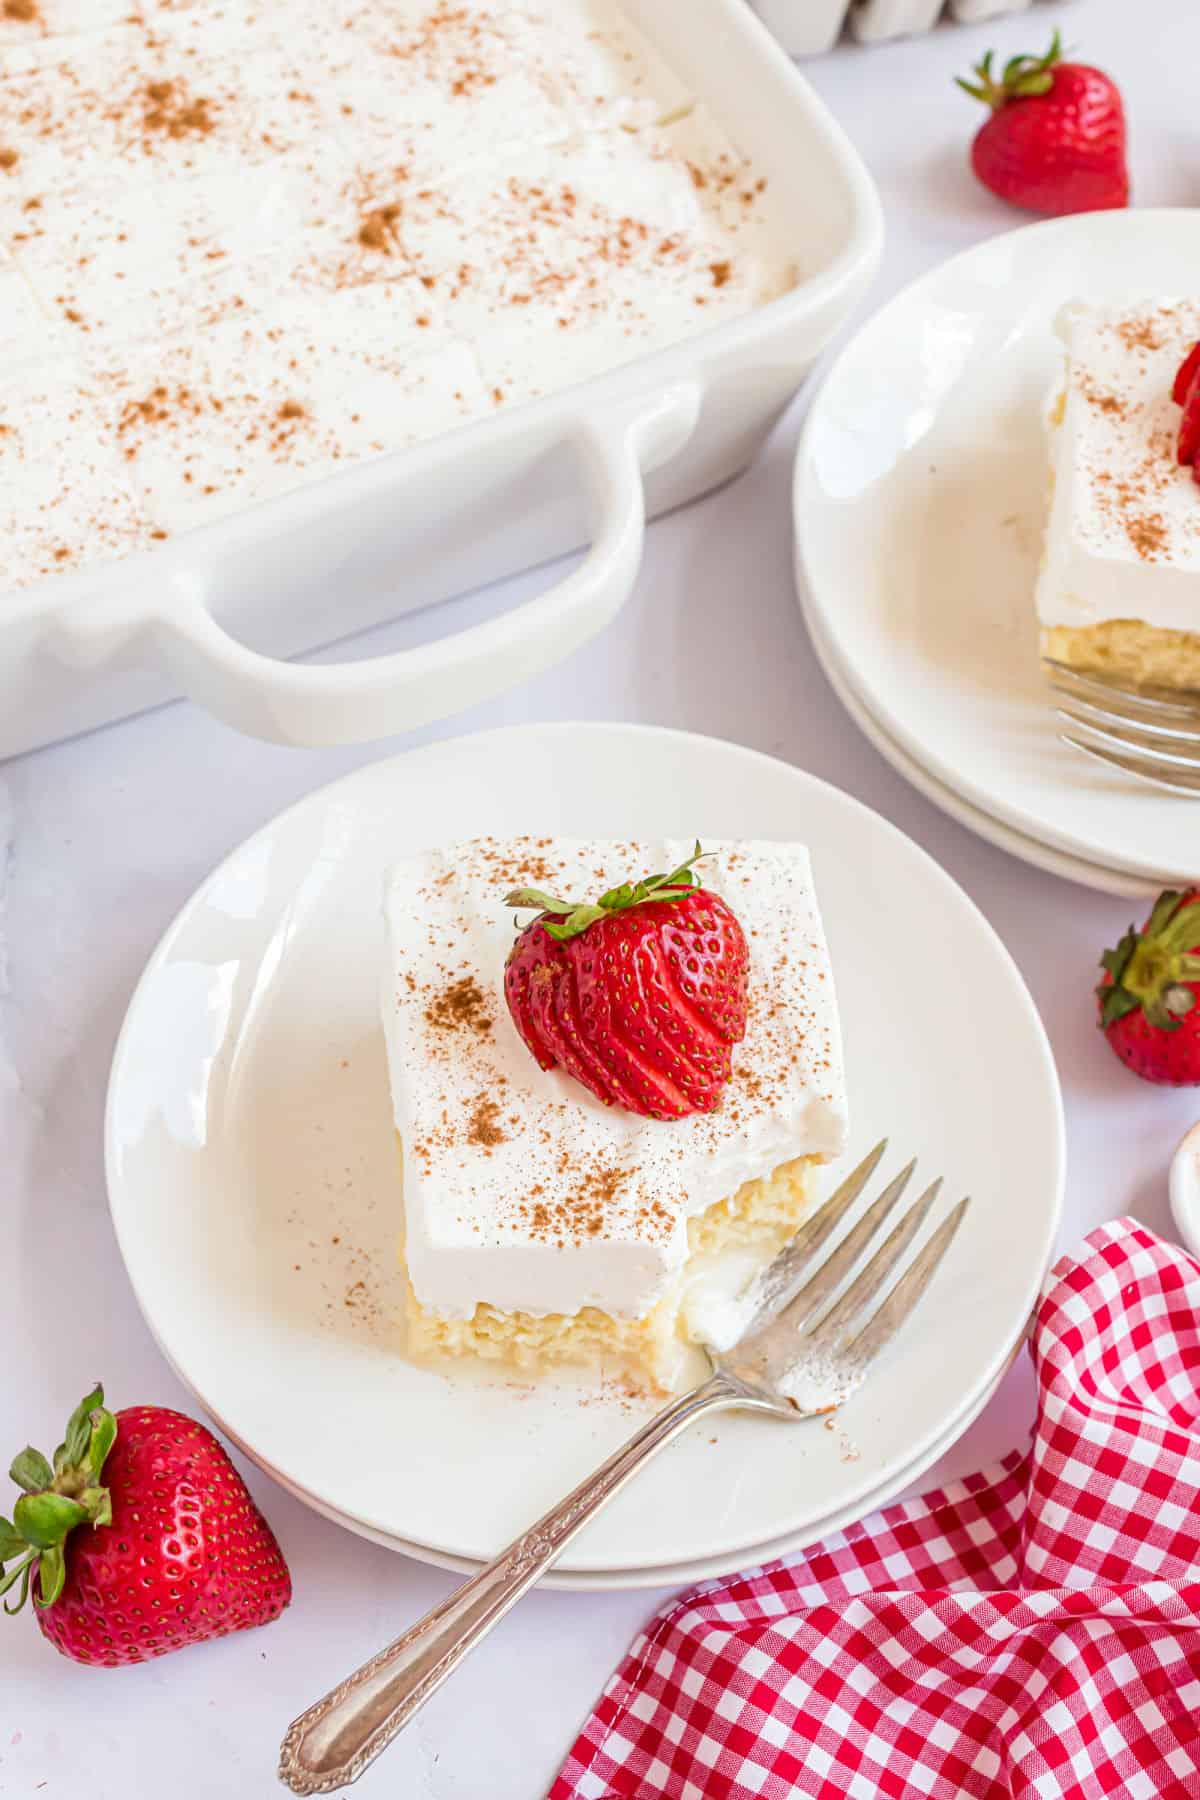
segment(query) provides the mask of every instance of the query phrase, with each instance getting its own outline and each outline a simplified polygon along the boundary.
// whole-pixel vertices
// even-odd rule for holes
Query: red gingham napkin
[[[1025,1800],[1182,1800],[1200,1792],[1200,1264],[1129,1218],[1098,1229],[1050,1275],[1034,1324],[1038,1411],[1032,1451],[926,1497],[893,1506],[796,1558],[692,1589],[658,1613],[613,1677],[551,1791],[550,1800],[788,1800],[795,1795],[895,1800],[1021,1797]]]

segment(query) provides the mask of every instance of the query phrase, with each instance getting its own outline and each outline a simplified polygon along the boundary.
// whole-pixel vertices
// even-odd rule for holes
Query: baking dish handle
[[[231,636],[211,613],[203,584],[180,580],[148,623],[160,654],[179,689],[236,729],[271,741],[312,746],[358,742],[388,735],[450,715],[517,685],[571,653],[610,622],[630,596],[641,566],[646,511],[643,472],[670,458],[690,438],[699,414],[700,390],[696,383],[684,383],[607,409],[575,425],[569,440],[580,453],[590,490],[595,529],[593,544],[583,563],[549,589],[507,613],[425,645],[366,660],[314,666],[296,664],[255,651]]]

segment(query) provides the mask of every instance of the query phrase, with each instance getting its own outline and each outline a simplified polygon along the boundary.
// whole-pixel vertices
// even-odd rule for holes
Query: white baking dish
[[[362,740],[417,726],[504,690],[563,657],[611,620],[638,577],[645,517],[688,501],[741,470],[871,277],[881,252],[881,213],[871,180],[838,126],[742,0],[626,0],[627,11],[769,178],[790,248],[806,277],[793,292],[737,321],[578,386],[257,506],[156,550],[0,598],[0,755],[10,755],[185,694],[240,729],[275,741],[313,745]],[[280,660],[554,558],[589,541],[585,562],[531,601],[499,618],[412,651],[311,668]]]

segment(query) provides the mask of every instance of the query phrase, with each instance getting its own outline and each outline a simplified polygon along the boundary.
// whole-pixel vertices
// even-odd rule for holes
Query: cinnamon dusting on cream
[[[487,1037],[494,1029],[494,1020],[491,1004],[474,974],[465,974],[456,978],[429,1000],[425,1012],[426,1021],[439,1032],[465,1032],[478,1037]]]
[[[357,235],[357,242],[365,248],[387,255],[393,254],[398,242],[398,224],[401,208],[396,202],[368,211],[362,218]]]
[[[143,99],[143,124],[147,133],[160,133],[170,138],[180,139],[192,134],[206,136],[214,130],[214,121],[211,115],[212,102],[204,96],[190,97],[184,84],[177,79],[151,81],[145,88]]]
[[[506,1141],[508,1134],[502,1129],[500,1106],[492,1099],[484,1097],[479,1100],[469,1118],[466,1137],[469,1144],[489,1149]]]
[[[1167,531],[1164,519],[1159,514],[1126,517],[1125,523],[1126,532],[1138,555],[1145,560],[1154,560],[1163,553],[1167,540]]]

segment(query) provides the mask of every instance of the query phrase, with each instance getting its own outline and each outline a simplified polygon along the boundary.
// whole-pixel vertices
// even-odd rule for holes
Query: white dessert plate
[[[1040,418],[1058,354],[1051,324],[1059,307],[1072,297],[1126,300],[1194,291],[1200,256],[1200,209],[1085,214],[1008,232],[949,261],[901,293],[859,332],[835,362],[810,411],[796,464],[795,505],[799,575],[825,640],[892,741],[944,786],[1015,831],[1098,866],[1157,881],[1165,869],[1178,882],[1200,874],[1200,806],[1141,786],[1064,746],[1038,663],[1032,589],[1041,545],[1048,467]]]
[[[891,738],[855,688],[853,671],[842,667],[827,639],[801,585],[801,601],[813,647],[831,686],[856,724],[889,763],[933,804],[980,837],[1037,868],[1088,887],[1124,897],[1153,898],[1171,879],[1165,874],[1153,880],[1093,864],[1053,848],[1002,823],[941,783]]]
[[[1200,1256],[1200,1123],[1190,1129],[1178,1147],[1172,1161],[1169,1180],[1169,1197],[1174,1220],[1186,1248],[1195,1256]]]
[[[755,836],[800,839],[810,846],[836,973],[847,1041],[855,1155],[883,1132],[976,1202],[919,1316],[839,1417],[859,1456],[845,1461],[836,1434],[735,1417],[674,1444],[581,1538],[562,1567],[613,1573],[729,1555],[797,1533],[847,1508],[869,1509],[873,1495],[940,1441],[992,1382],[1021,1335],[1056,1238],[1065,1165],[1061,1102],[1050,1050],[1031,999],[1004,947],[965,895],[920,849],[852,799],[792,767],[727,744],[649,728],[584,724],[528,727],[437,744],[370,767],[308,798],[254,836],[203,884],[156,949],[133,999],[114,1059],[107,1122],[108,1177],[116,1232],[138,1300],[166,1355],[212,1417],[256,1459],[328,1512],[450,1557],[486,1559],[634,1429],[649,1405],[575,1383],[520,1384],[483,1371],[435,1372],[408,1364],[399,1348],[398,1175],[377,1000],[382,945],[381,886],[385,867],[399,853],[478,833]]]
[[[892,1501],[904,1489],[921,1478],[932,1465],[949,1452],[991,1400],[1007,1373],[1007,1365],[959,1418],[915,1462],[894,1475],[879,1490],[810,1523],[798,1533],[712,1557],[629,1570],[603,1571],[557,1568],[541,1579],[539,1586],[552,1590],[595,1591],[675,1586],[727,1576],[793,1554],[818,1543]],[[481,1561],[450,1556],[425,1546],[367,1528],[359,1522],[317,1504],[311,1496],[291,1486],[273,1469],[270,1474],[296,1497],[336,1523],[385,1548],[457,1573],[473,1574],[482,1566]],[[836,1423],[829,1428],[838,1432],[839,1454],[848,1462],[856,1459],[857,1448]],[[1018,1344],[1009,1365],[1021,1349]],[[720,1433],[720,1419],[713,1430]]]

